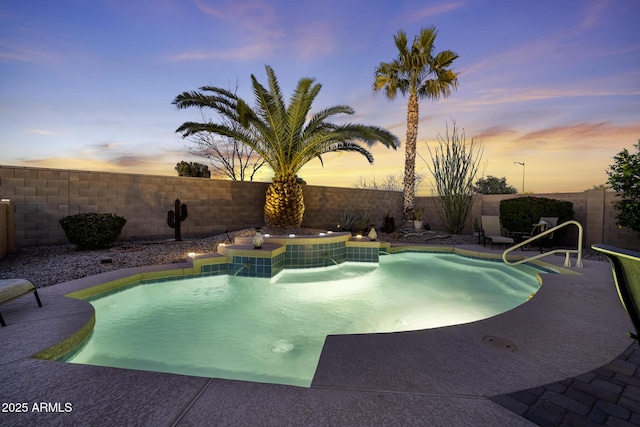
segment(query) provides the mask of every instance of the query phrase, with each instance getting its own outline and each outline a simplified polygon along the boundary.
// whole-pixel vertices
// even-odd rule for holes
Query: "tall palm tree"
[[[436,54],[434,44],[437,34],[437,30],[434,26],[421,29],[420,34],[414,38],[412,45],[408,46],[406,33],[400,29],[394,37],[395,43],[398,50],[398,57],[390,62],[382,62],[376,67],[373,87],[374,91],[383,90],[388,100],[394,100],[399,92],[403,95],[409,94],[407,117],[407,125],[405,149],[405,168],[403,198],[403,210],[405,219],[410,219],[414,211],[415,183],[415,162],[419,115],[419,99],[436,99],[449,96],[452,90],[458,87],[458,75],[449,68],[458,55],[450,50],[445,50]]]
[[[369,146],[377,142],[394,149],[400,144],[398,138],[383,128],[350,123],[338,125],[327,121],[331,117],[340,114],[354,115],[355,111],[350,107],[342,105],[330,107],[310,115],[311,106],[322,86],[309,78],[300,79],[287,107],[285,103],[273,69],[267,65],[268,89],[259,83],[255,76],[251,75],[252,85],[256,105],[252,109],[246,101],[227,90],[210,86],[201,87],[199,91],[185,92],[177,96],[173,102],[179,109],[191,107],[209,108],[217,112],[224,119],[219,123],[186,122],[176,130],[184,137],[201,132],[206,132],[235,139],[250,147],[265,160],[274,173],[273,181],[267,189],[264,211],[266,225],[278,228],[300,227],[304,212],[304,204],[301,180],[297,176],[298,171],[312,159],[318,158],[322,164],[322,156],[329,152],[347,151],[359,153],[373,164],[373,155],[356,141],[363,141]],[[236,122],[241,126],[229,126]]]

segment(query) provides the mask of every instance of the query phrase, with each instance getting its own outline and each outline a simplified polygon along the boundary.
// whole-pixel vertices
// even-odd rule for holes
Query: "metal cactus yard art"
[[[175,229],[175,241],[182,241],[181,230],[181,223],[187,219],[188,213],[186,204],[181,204],[180,200],[176,198],[175,202],[175,206],[173,211],[168,211],[167,220],[168,226]]]

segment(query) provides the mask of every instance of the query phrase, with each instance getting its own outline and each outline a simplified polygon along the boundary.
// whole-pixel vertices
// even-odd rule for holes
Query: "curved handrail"
[[[581,268],[583,267],[582,260],[582,251],[583,229],[581,224],[574,220],[570,220],[547,230],[505,250],[502,255],[503,261],[508,265],[514,266],[550,255],[557,253],[565,253],[566,255],[564,265],[566,267],[571,267],[570,254],[575,252],[577,255],[576,267]],[[578,242],[577,249],[558,249],[547,252],[531,257],[525,258],[521,260],[513,262],[507,260],[507,254],[538,239],[559,229],[572,224],[576,225],[578,228]]]

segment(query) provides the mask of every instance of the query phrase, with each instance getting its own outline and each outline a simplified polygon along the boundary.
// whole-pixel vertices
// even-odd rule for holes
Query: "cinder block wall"
[[[240,182],[195,178],[145,175],[5,166],[0,165],[0,197],[9,199],[16,205],[16,240],[18,246],[29,246],[68,243],[58,220],[64,216],[87,212],[112,213],[125,217],[127,221],[120,238],[127,241],[132,235],[138,238],[172,238],[175,232],[167,224],[167,212],[174,209],[174,202],[177,197],[188,206],[189,216],[182,226],[183,237],[200,237],[264,224],[263,213],[267,183]],[[402,193],[358,189],[305,186],[304,192],[306,209],[303,227],[324,228],[335,227],[344,212],[368,213],[373,224],[381,225],[383,214],[388,211],[401,219]]]
[[[58,244],[67,242],[58,220],[65,216],[85,212],[113,213],[125,217],[127,221],[120,238],[127,241],[132,235],[138,238],[172,238],[174,232],[166,223],[167,212],[173,209],[176,197],[188,206],[189,216],[182,226],[183,238],[200,237],[264,224],[263,209],[267,183],[240,182],[195,178],[20,167],[0,165],[0,199],[10,199],[15,205],[15,245],[20,246]],[[305,186],[304,191],[306,209],[302,226],[316,228],[334,228],[344,213],[369,214],[370,222],[379,227],[386,212],[395,217],[397,226],[402,226],[402,192],[396,192],[315,186]],[[574,205],[575,219],[585,226],[585,244],[602,243],[640,251],[640,233],[618,228],[615,224],[616,213],[612,207],[616,193],[593,190],[582,193],[564,193],[540,194],[536,196],[572,201]],[[465,232],[472,233],[474,219],[483,215],[499,215],[499,202],[506,198],[523,197],[516,195],[481,195],[476,198]],[[434,197],[417,197],[416,204],[425,207],[425,220],[433,230],[445,230],[444,225],[437,212]]]
[[[634,232],[626,228],[621,228],[616,225],[616,218],[617,214],[615,210],[611,209],[605,209],[603,214],[602,235],[599,242],[610,245],[633,250],[640,251],[640,233]],[[604,196],[605,198],[603,206],[610,207],[615,201],[619,200],[615,193],[609,192],[605,192]]]

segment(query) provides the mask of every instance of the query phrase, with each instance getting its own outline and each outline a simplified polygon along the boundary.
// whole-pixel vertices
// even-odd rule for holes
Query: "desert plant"
[[[357,219],[357,215],[353,213],[346,212],[341,215],[341,216],[339,224],[339,228],[342,230],[346,231],[350,231],[353,226],[353,224],[356,220]]]
[[[438,145],[433,151],[427,146],[431,155],[432,165],[427,164],[435,180],[436,206],[443,220],[448,231],[455,234],[459,234],[463,231],[474,202],[474,187],[473,182],[476,176],[483,152],[482,147],[477,144],[474,137],[467,146],[464,130],[460,133],[454,120],[451,135],[447,124],[445,136],[437,135]]]
[[[182,241],[181,228],[181,223],[187,219],[188,215],[187,204],[181,204],[180,200],[176,199],[174,203],[174,211],[168,211],[167,218],[167,222],[168,226],[175,229],[175,236],[174,241]]]
[[[59,222],[63,229],[66,237],[71,243],[76,244],[78,249],[83,250],[88,250],[102,248],[112,244],[118,237],[126,223],[126,219],[114,214],[84,213],[62,217]]]
[[[346,212],[342,214],[340,221],[339,228],[344,231],[357,232],[362,232],[367,230],[369,226],[370,219],[368,214],[366,213],[361,214],[349,212]]]
[[[424,217],[424,214],[425,208],[420,206],[417,206],[415,209],[415,219],[419,221],[422,221]]]
[[[355,220],[350,231],[358,233],[363,233],[368,231],[370,222],[369,215],[366,213],[362,213],[364,214],[357,215]]]
[[[391,214],[391,213],[387,211],[384,216],[383,219],[383,225],[381,229],[382,232],[389,233],[393,233],[395,229],[395,219]]]

